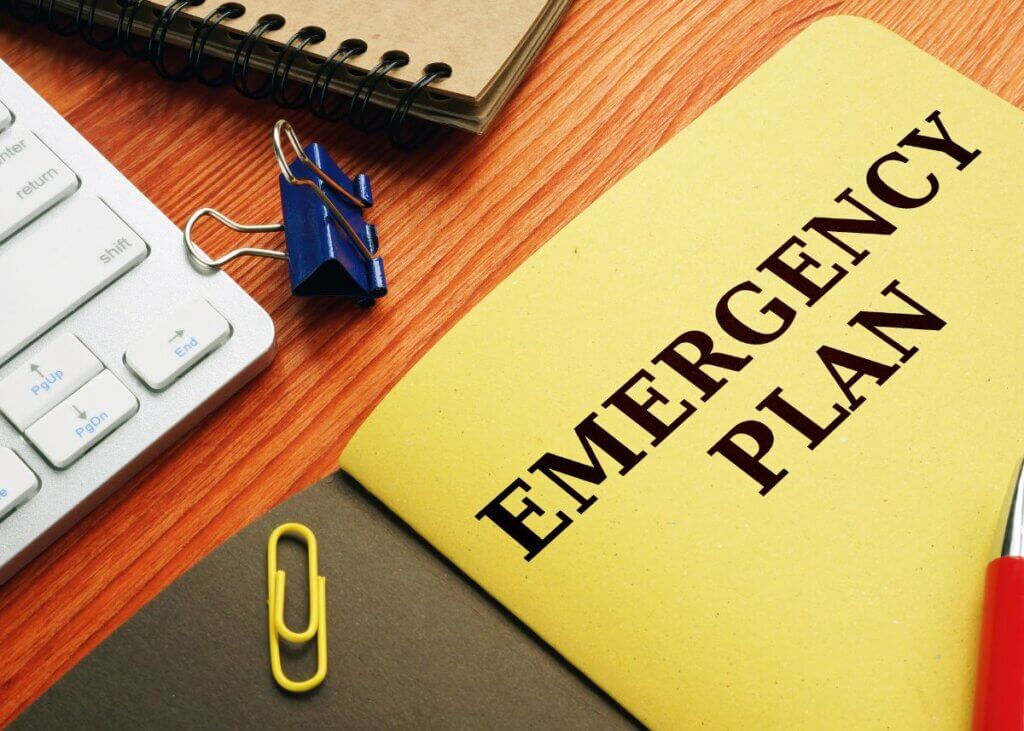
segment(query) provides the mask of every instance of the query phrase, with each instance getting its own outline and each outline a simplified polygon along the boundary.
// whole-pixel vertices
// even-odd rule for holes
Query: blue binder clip
[[[338,296],[354,299],[360,306],[369,307],[387,293],[386,280],[375,226],[365,221],[363,211],[374,204],[368,176],[358,175],[353,179],[345,175],[322,146],[315,143],[303,148],[290,124],[281,119],[274,127],[273,148],[281,173],[279,177],[283,222],[278,224],[242,225],[211,208],[200,209],[191,216],[185,227],[184,238],[188,253],[194,262],[204,268],[216,269],[241,256],[254,256],[287,260],[289,267],[293,295],[298,296]],[[245,248],[233,251],[218,259],[212,259],[195,243],[192,232],[196,223],[206,215],[233,229],[242,233],[285,232],[286,251]],[[289,164],[283,151],[282,136],[287,139],[298,159]]]

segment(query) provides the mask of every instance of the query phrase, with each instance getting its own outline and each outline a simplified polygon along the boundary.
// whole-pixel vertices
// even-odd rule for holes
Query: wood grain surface
[[[1018,1],[934,0],[644,0],[579,0],[494,128],[482,138],[449,132],[414,154],[395,151],[381,136],[366,136],[295,111],[286,113],[304,139],[324,142],[348,171],[370,174],[378,203],[372,218],[378,224],[391,287],[389,296],[369,313],[340,302],[293,299],[282,267],[253,259],[233,265],[232,274],[270,312],[278,328],[279,354],[271,367],[207,421],[62,538],[0,590],[0,725],[7,723],[130,616],[207,553],[266,510],[333,470],[340,450],[372,408],[434,342],[507,274],[620,177],[694,119],[809,23],[828,14],[856,14],[877,20],[1019,107],[1024,103],[1024,5]],[[244,221],[276,220],[280,214],[268,133],[281,112],[271,105],[193,83],[175,84],[156,77],[149,66],[0,16],[0,55],[178,224],[200,205],[211,205]],[[206,248],[220,254],[232,244],[224,237]]]

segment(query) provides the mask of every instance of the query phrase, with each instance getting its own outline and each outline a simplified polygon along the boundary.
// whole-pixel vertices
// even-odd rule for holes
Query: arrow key
[[[227,320],[205,300],[195,300],[182,307],[165,320],[158,322],[128,348],[125,354],[125,362],[138,377],[151,389],[162,392],[205,357],[225,343],[231,337],[231,327]]]
[[[23,431],[102,371],[104,366],[74,335],[64,334],[31,356],[0,382],[0,410],[19,430]]]
[[[139,406],[138,399],[109,371],[104,371],[53,410],[27,429],[25,435],[56,469],[66,469],[137,413]]]

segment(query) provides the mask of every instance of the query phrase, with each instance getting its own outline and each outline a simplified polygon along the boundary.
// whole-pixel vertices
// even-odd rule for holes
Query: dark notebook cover
[[[94,728],[251,728],[262,726],[289,728],[629,728],[632,722],[598,691],[351,481],[338,475],[302,492],[240,532],[155,599],[56,684],[14,723],[13,729]],[[266,541],[274,526],[291,521],[306,523],[319,541],[320,573],[327,578],[329,673],[322,687],[305,695],[293,696],[276,687],[269,670],[266,607]],[[288,573],[288,625],[305,627],[307,593],[303,544],[281,540],[281,563]],[[304,651],[285,654],[285,670],[294,678],[308,677],[316,666],[312,645]]]

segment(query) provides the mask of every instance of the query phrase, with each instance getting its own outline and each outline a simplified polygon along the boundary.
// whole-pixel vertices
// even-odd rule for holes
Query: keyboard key
[[[0,520],[33,497],[38,490],[40,485],[38,478],[11,449],[3,448],[0,451]]]
[[[27,429],[26,436],[56,469],[63,469],[68,467],[138,412],[139,400],[109,371],[104,371],[48,414]]]
[[[34,134],[15,125],[0,136],[0,242],[77,189],[79,182],[76,175]]]
[[[148,256],[148,246],[99,199],[80,196],[39,221],[16,238],[0,246],[0,341],[0,363],[4,362]]]
[[[0,104],[0,131],[2,131],[12,124],[12,116],[8,108],[1,103]]]
[[[103,365],[77,337],[66,333],[44,349],[32,354],[23,365],[0,382],[0,410],[21,432],[105,369]]]
[[[230,324],[206,301],[198,300],[190,303],[180,309],[170,317],[159,323],[148,333],[131,345],[125,355],[126,364],[151,388],[158,391],[166,388],[205,357],[229,339],[231,332]]]

